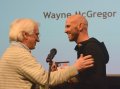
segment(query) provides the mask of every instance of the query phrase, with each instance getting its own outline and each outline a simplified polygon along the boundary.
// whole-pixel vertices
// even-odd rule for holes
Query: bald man
[[[96,39],[92,37],[92,38],[89,37],[88,32],[88,22],[84,16],[78,15],[73,15],[69,17],[68,17],[65,24],[65,32],[68,36],[69,41],[75,41],[77,45],[76,45],[75,49],[77,52],[77,57],[81,56],[80,55],[80,54],[84,54],[84,56],[90,54],[93,56],[95,63],[94,67],[90,68],[85,71],[81,72],[78,73],[80,74],[75,77],[77,77],[76,80],[74,78],[72,83],[72,78],[71,80],[72,84],[68,84],[70,85],[69,87],[73,89],[107,89],[106,72],[106,64],[108,63],[109,57],[107,50],[103,42],[100,42]],[[78,81],[78,82],[74,84],[74,82]]]
[[[68,36],[69,41],[73,41],[76,42],[77,45],[76,45],[75,49],[77,53],[77,58],[81,57],[80,56],[80,54],[84,54],[84,56],[89,54],[93,56],[95,63],[95,65],[93,67],[81,72],[75,77],[69,80],[70,81],[64,84],[65,85],[56,86],[57,89],[59,88],[62,89],[107,89],[106,70],[106,65],[109,59],[109,56],[106,48],[103,42],[100,42],[96,39],[92,37],[92,38],[89,37],[88,32],[88,22],[85,17],[84,17],[80,15],[72,15],[67,18],[65,25],[65,32]]]

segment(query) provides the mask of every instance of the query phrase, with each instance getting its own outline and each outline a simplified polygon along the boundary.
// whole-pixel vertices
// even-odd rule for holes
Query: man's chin
[[[36,49],[34,48],[36,47],[32,47],[32,48],[29,49],[31,50]]]

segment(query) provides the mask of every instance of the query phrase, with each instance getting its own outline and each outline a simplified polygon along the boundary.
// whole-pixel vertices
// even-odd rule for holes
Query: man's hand
[[[79,71],[85,70],[86,69],[92,67],[94,62],[92,56],[90,55],[84,56],[84,58],[82,53],[81,56],[80,55],[79,59],[77,59],[74,65],[77,69]]]
[[[52,73],[53,71],[57,71],[57,69],[58,65],[54,62],[53,61],[51,68]]]

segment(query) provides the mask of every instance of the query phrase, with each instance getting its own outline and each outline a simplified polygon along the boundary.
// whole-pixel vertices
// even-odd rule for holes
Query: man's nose
[[[36,39],[37,42],[40,42],[40,40],[38,36]]]
[[[67,33],[67,29],[66,28],[64,32]]]

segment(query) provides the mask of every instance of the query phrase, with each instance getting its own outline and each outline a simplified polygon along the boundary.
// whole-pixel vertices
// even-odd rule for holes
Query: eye
[[[65,28],[69,28],[70,26],[71,25],[66,25]]]

